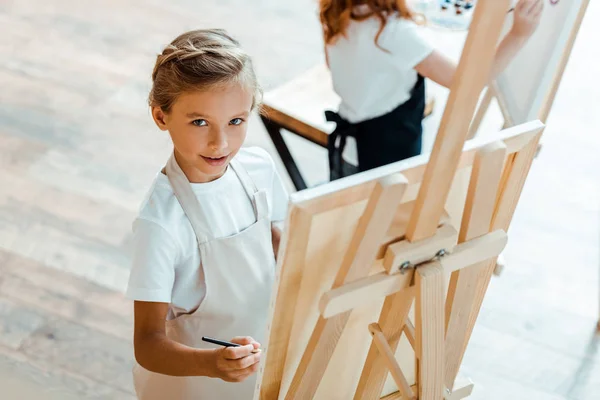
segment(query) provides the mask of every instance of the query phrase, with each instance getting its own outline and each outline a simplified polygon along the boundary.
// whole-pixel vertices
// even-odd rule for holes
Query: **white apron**
[[[168,338],[191,347],[213,349],[215,345],[201,341],[202,335],[228,341],[236,336],[250,336],[263,345],[265,340],[268,310],[274,277],[275,262],[271,239],[271,225],[268,216],[268,205],[265,191],[257,189],[245,168],[234,159],[230,164],[243,186],[253,206],[256,222],[238,234],[222,238],[213,237],[206,219],[188,180],[172,155],[166,167],[166,172],[177,198],[192,226],[197,238],[200,252],[201,266],[204,271],[206,294],[197,310],[166,322],[166,333]],[[174,377],[151,372],[136,364],[133,371],[135,389],[139,400],[239,400],[252,399],[256,382],[256,373],[239,383],[226,382],[218,378],[198,377]]]

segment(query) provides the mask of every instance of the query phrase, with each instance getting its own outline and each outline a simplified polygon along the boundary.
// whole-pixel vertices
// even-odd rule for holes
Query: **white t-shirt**
[[[197,281],[203,281],[202,267],[200,269],[200,254],[196,237],[189,222],[175,196],[167,176],[159,172],[142,204],[138,215],[133,224],[133,261],[126,296],[132,300],[171,303],[168,319],[196,310],[205,294],[205,290],[198,290]],[[232,168],[228,168],[223,176],[214,181],[206,183],[191,183],[192,188],[208,220],[207,223],[215,238],[230,236],[239,233],[255,222],[255,216],[252,204],[240,181]],[[245,167],[257,188],[266,190],[270,217],[273,222],[285,220],[288,202],[288,194],[276,170],[273,160],[265,150],[254,147],[241,149],[235,157]]]
[[[338,113],[352,124],[386,114],[405,102],[410,98],[410,93],[416,82],[418,76],[414,67],[432,52],[433,47],[424,36],[424,29],[408,19],[397,17],[389,18],[378,40],[380,48],[376,46],[374,40],[380,28],[380,20],[374,16],[362,21],[351,21],[344,36],[342,35],[326,48],[334,89],[341,99]],[[359,5],[356,12],[363,13],[369,9]]]

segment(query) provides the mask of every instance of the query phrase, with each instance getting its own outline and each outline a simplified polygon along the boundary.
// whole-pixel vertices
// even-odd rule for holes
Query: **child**
[[[354,137],[356,141],[359,171],[363,171],[421,154],[422,121],[425,105],[425,77],[450,89],[457,66],[423,39],[405,0],[320,0],[320,17],[324,32],[326,59],[331,72],[334,89],[342,100],[337,113],[326,111],[327,120],[336,122],[336,129],[329,137],[330,176],[332,180],[348,174],[347,165],[341,159],[347,137]],[[519,0],[514,10],[514,23],[511,30],[498,46],[490,80],[502,71],[535,30],[539,22],[543,6],[543,0]]]
[[[134,383],[139,399],[252,399],[261,354],[258,350],[265,336],[279,234],[271,222],[284,219],[288,200],[286,191],[268,154],[259,148],[241,148],[246,135],[247,121],[260,93],[250,58],[240,48],[238,43],[221,30],[196,30],[180,35],[157,57],[149,100],[154,121],[161,130],[169,132],[175,148],[163,171],[158,173],[134,223],[134,256],[127,294],[134,301],[135,319],[134,346],[137,363],[134,368]],[[201,340],[205,336],[236,343],[241,347],[219,347]]]

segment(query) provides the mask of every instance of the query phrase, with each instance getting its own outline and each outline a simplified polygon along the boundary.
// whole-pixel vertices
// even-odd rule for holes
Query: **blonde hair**
[[[154,107],[160,107],[162,111],[168,113],[179,96],[184,93],[196,90],[204,90],[223,85],[238,83],[245,85],[253,94],[253,108],[259,103],[262,92],[256,78],[251,59],[241,48],[238,42],[221,29],[201,29],[184,33],[173,40],[157,57],[152,76],[153,83],[149,96],[149,106]]]
[[[326,44],[331,44],[341,35],[345,35],[347,29],[351,20],[361,21],[369,18],[375,15],[380,21],[380,27],[375,37],[374,42],[378,46],[378,40],[389,18],[394,15],[413,20],[417,22],[416,14],[411,11],[407,4],[406,0],[320,0],[319,5],[320,19],[323,29],[324,39]],[[354,12],[354,8],[361,5],[367,5],[368,12],[358,14]]]

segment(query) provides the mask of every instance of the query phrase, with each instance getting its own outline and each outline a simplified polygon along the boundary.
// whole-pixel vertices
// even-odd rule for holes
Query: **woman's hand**
[[[545,0],[519,0],[514,9],[514,20],[511,32],[512,35],[523,38],[528,38],[534,33],[538,26],[541,18]]]

